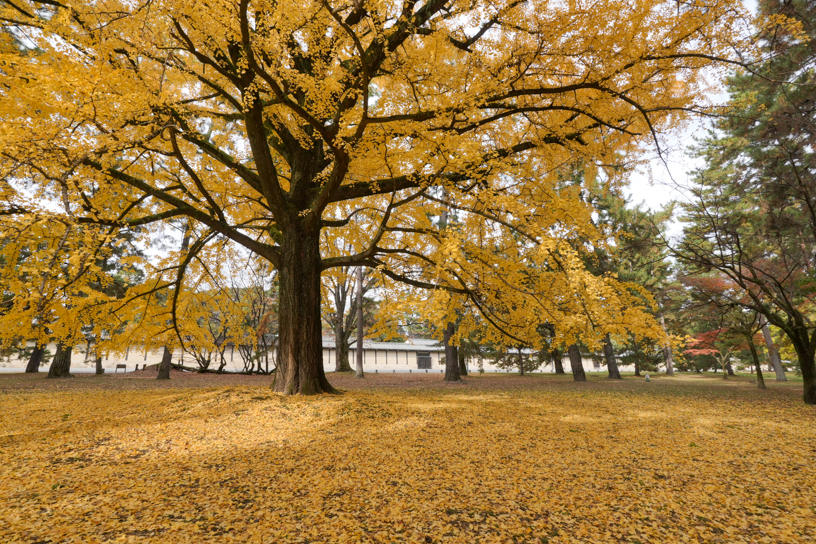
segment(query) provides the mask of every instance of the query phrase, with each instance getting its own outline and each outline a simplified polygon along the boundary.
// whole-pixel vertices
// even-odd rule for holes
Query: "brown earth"
[[[578,391],[609,390],[676,394],[727,395],[732,391],[756,388],[753,375],[745,374],[723,380],[720,374],[679,374],[671,378],[660,374],[651,374],[649,383],[641,377],[625,376],[623,380],[610,380],[602,373],[588,374],[588,382],[574,382],[571,375],[533,374],[522,377],[516,374],[471,374],[458,383],[445,383],[441,373],[367,373],[364,379],[355,378],[354,373],[332,373],[327,374],[330,383],[341,391],[380,389],[459,391],[472,389],[485,390],[571,390]],[[0,375],[0,393],[15,391],[92,389],[117,390],[210,388],[244,386],[271,387],[274,375],[221,374],[172,371],[170,380],[156,380],[156,368],[149,367],[143,370],[98,376],[91,374],[76,374],[73,378],[47,379],[45,371],[35,374],[12,373]],[[801,379],[791,375],[788,382],[767,381],[769,389],[763,393],[770,396],[801,396]]]

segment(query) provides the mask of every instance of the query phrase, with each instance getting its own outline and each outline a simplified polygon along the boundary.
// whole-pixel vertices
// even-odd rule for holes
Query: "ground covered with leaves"
[[[623,384],[598,379],[575,385],[566,377],[469,377],[464,385],[445,387],[440,376],[375,376],[363,381],[340,375],[331,380],[347,390],[343,395],[303,398],[272,395],[266,378],[227,378],[228,386],[186,377],[166,384],[131,377],[86,377],[60,381],[0,376],[0,542],[56,543],[85,542],[411,542],[512,543],[531,542],[805,542],[816,532],[816,466],[816,410],[802,404],[794,384],[759,392],[745,380],[625,380]]]

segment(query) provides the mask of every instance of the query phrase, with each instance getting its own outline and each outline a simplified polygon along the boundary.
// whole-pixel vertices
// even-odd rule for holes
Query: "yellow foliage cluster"
[[[813,450],[816,433],[815,416],[786,395],[750,397],[736,390],[719,395],[698,389],[684,392],[663,388],[657,381],[649,391],[637,387],[600,389],[600,384],[517,391],[355,391],[342,396],[280,397],[256,387],[111,391],[79,387],[57,392],[10,392],[0,394],[0,542],[30,542],[214,542],[300,543],[311,542],[430,543],[703,542],[802,543],[816,532]]]
[[[185,349],[195,345],[196,350],[222,351],[229,342],[238,345],[254,345],[262,332],[257,329],[260,315],[250,315],[257,312],[259,303],[265,308],[273,306],[268,294],[270,287],[268,279],[271,267],[269,263],[240,251],[235,246],[221,242],[200,249],[194,258],[186,259],[185,252],[173,252],[153,263],[146,263],[148,281],[131,289],[127,297],[130,301],[141,298],[147,302],[140,304],[120,304],[119,314],[128,317],[126,326],[117,337],[101,344],[106,351],[122,351],[126,345],[137,343],[156,349],[179,344],[179,338],[183,338]],[[163,286],[176,284],[180,286],[169,293],[149,294]],[[186,267],[183,281],[178,281],[178,272],[176,266],[180,261]]]
[[[121,316],[111,315],[109,304],[114,301],[117,288],[113,277],[103,269],[105,261],[111,256],[112,230],[104,228],[81,226],[68,222],[55,221],[47,216],[36,216],[2,222],[0,232],[0,245],[2,252],[0,259],[0,283],[6,296],[14,295],[13,299],[7,301],[14,311],[0,311],[0,343],[8,345],[21,335],[45,344],[53,339],[73,345],[79,343],[83,326],[86,333],[99,338],[122,325]],[[127,275],[127,264],[133,264],[133,259],[125,257],[120,259],[123,277]]]

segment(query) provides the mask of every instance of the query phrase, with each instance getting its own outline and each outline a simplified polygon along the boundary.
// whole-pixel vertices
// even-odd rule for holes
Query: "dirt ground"
[[[720,373],[679,373],[673,377],[651,373],[649,383],[643,377],[625,376],[623,380],[609,380],[604,373],[588,373],[588,382],[574,383],[571,374],[561,375],[536,373],[522,376],[513,373],[501,374],[470,374],[458,383],[445,383],[441,373],[367,373],[365,379],[357,379],[353,373],[332,373],[327,374],[328,381],[340,391],[391,389],[455,391],[471,390],[602,390],[675,394],[694,394],[719,396],[756,387],[755,376],[748,374],[740,374],[725,381]],[[172,371],[170,380],[156,380],[156,369],[148,368],[131,372],[97,376],[92,374],[75,374],[73,378],[61,379],[46,379],[47,372],[32,374],[14,373],[0,374],[0,393],[15,391],[92,389],[114,390],[211,388],[245,386],[270,387],[275,375],[220,374]],[[801,396],[801,379],[789,374],[789,382],[777,382],[771,377],[765,377],[768,388],[764,393],[771,396]]]

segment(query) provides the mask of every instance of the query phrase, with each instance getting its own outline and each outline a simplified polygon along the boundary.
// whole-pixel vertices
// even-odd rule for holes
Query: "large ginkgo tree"
[[[533,268],[564,276],[565,281],[534,280],[537,307],[572,297],[587,315],[601,312],[614,293],[599,289],[572,289],[583,271],[572,245],[561,241],[573,235],[590,240],[591,214],[578,193],[557,193],[559,168],[580,161],[592,179],[615,180],[603,169],[649,145],[704,105],[704,69],[745,49],[743,20],[735,0],[664,1],[428,0],[424,1],[310,0],[99,0],[95,1],[7,0],[0,4],[0,18],[7,37],[0,61],[0,200],[4,222],[30,220],[137,230],[147,238],[168,221],[184,217],[193,241],[175,265],[148,271],[150,290],[183,285],[177,277],[209,242],[228,239],[268,260],[279,272],[279,358],[274,390],[288,394],[332,391],[322,367],[320,272],[338,266],[369,266],[393,281],[450,293],[450,300],[467,300],[478,309],[509,307],[523,319],[525,284]],[[479,233],[439,227],[443,209],[482,229]],[[344,237],[353,249],[345,255],[320,252],[325,237]],[[462,241],[503,241],[464,253],[453,246]],[[520,252],[537,259],[536,267],[514,263]],[[480,286],[479,281],[504,282],[518,289]],[[519,250],[496,250],[515,239]],[[150,297],[130,297],[135,305]]]

